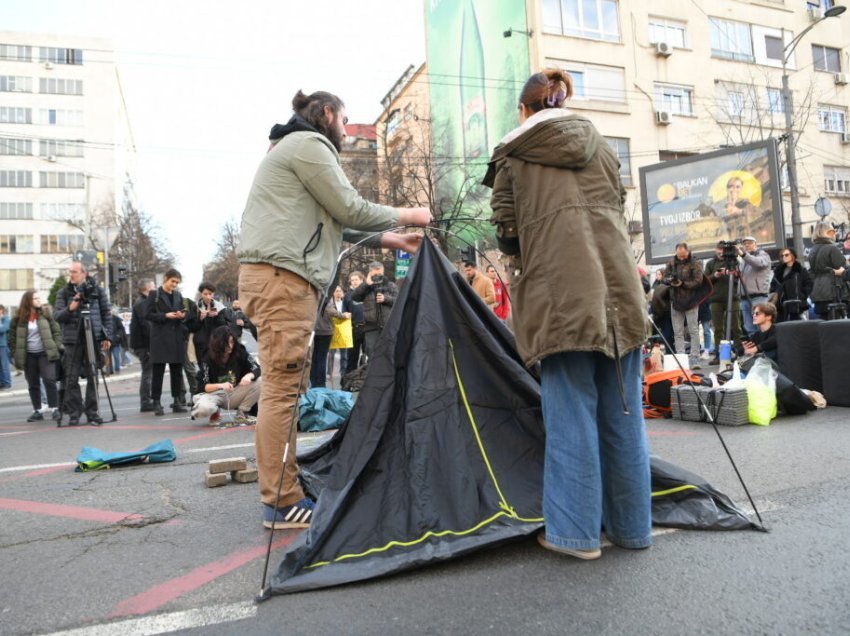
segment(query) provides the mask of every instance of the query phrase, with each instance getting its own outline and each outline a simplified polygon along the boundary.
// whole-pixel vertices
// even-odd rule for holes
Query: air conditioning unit
[[[834,73],[834,83],[837,85],[846,85],[850,80],[850,74],[844,73]]]
[[[641,234],[643,231],[642,221],[637,221],[631,220],[633,221],[628,221],[627,230],[629,235],[634,235]]]
[[[850,144],[850,133],[846,132],[845,133],[841,133],[840,139],[842,144]]]
[[[672,124],[672,114],[668,111],[657,111],[655,114],[656,124],[665,126]]]
[[[818,7],[809,7],[807,10],[808,17],[811,22],[816,22],[824,17],[824,12],[822,8]]]
[[[53,63],[49,62],[45,62],[44,64],[44,68],[47,70],[52,70],[54,66]]]
[[[673,47],[669,43],[665,42],[657,42],[655,45],[655,50],[656,56],[663,57],[669,57],[673,52]]]
[[[56,162],[56,157],[53,155],[49,155],[46,157],[46,161],[51,162]]]

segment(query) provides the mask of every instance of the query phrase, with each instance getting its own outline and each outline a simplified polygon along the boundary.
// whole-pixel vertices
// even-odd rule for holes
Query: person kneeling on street
[[[261,389],[260,375],[261,371],[259,365],[251,359],[244,345],[235,340],[229,327],[225,325],[216,328],[211,334],[205,359],[198,376],[198,383],[204,392],[196,394],[193,398],[192,419],[207,417],[211,426],[220,420],[220,411],[223,406],[226,410],[236,409],[236,423],[249,423],[248,411],[259,401]]]

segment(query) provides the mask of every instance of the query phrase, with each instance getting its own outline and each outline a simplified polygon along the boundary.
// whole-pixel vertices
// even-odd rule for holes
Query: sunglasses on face
[[[754,311],[753,314],[753,316],[757,316],[762,315],[760,311]]]
[[[783,253],[782,255],[783,259],[785,257],[789,257],[792,255],[789,253]]]

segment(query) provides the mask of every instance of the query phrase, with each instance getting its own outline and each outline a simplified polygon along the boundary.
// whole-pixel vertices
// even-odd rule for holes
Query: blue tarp
[[[83,472],[108,469],[114,467],[145,463],[156,463],[171,462],[176,459],[176,453],[173,442],[169,439],[156,442],[139,451],[109,453],[93,447],[84,447],[76,459],[78,465],[74,471]]]

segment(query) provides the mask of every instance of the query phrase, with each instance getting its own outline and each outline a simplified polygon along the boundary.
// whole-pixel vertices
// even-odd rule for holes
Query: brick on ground
[[[226,485],[228,481],[228,477],[227,473],[217,473],[205,472],[205,480],[206,486],[210,488],[222,486]]]
[[[247,483],[256,482],[258,479],[258,470],[255,468],[248,468],[246,469],[232,472],[231,476],[234,481],[240,483]]]
[[[247,459],[244,457],[235,457],[213,460],[209,460],[209,472],[213,474],[226,473],[230,473],[236,471],[247,470]]]

